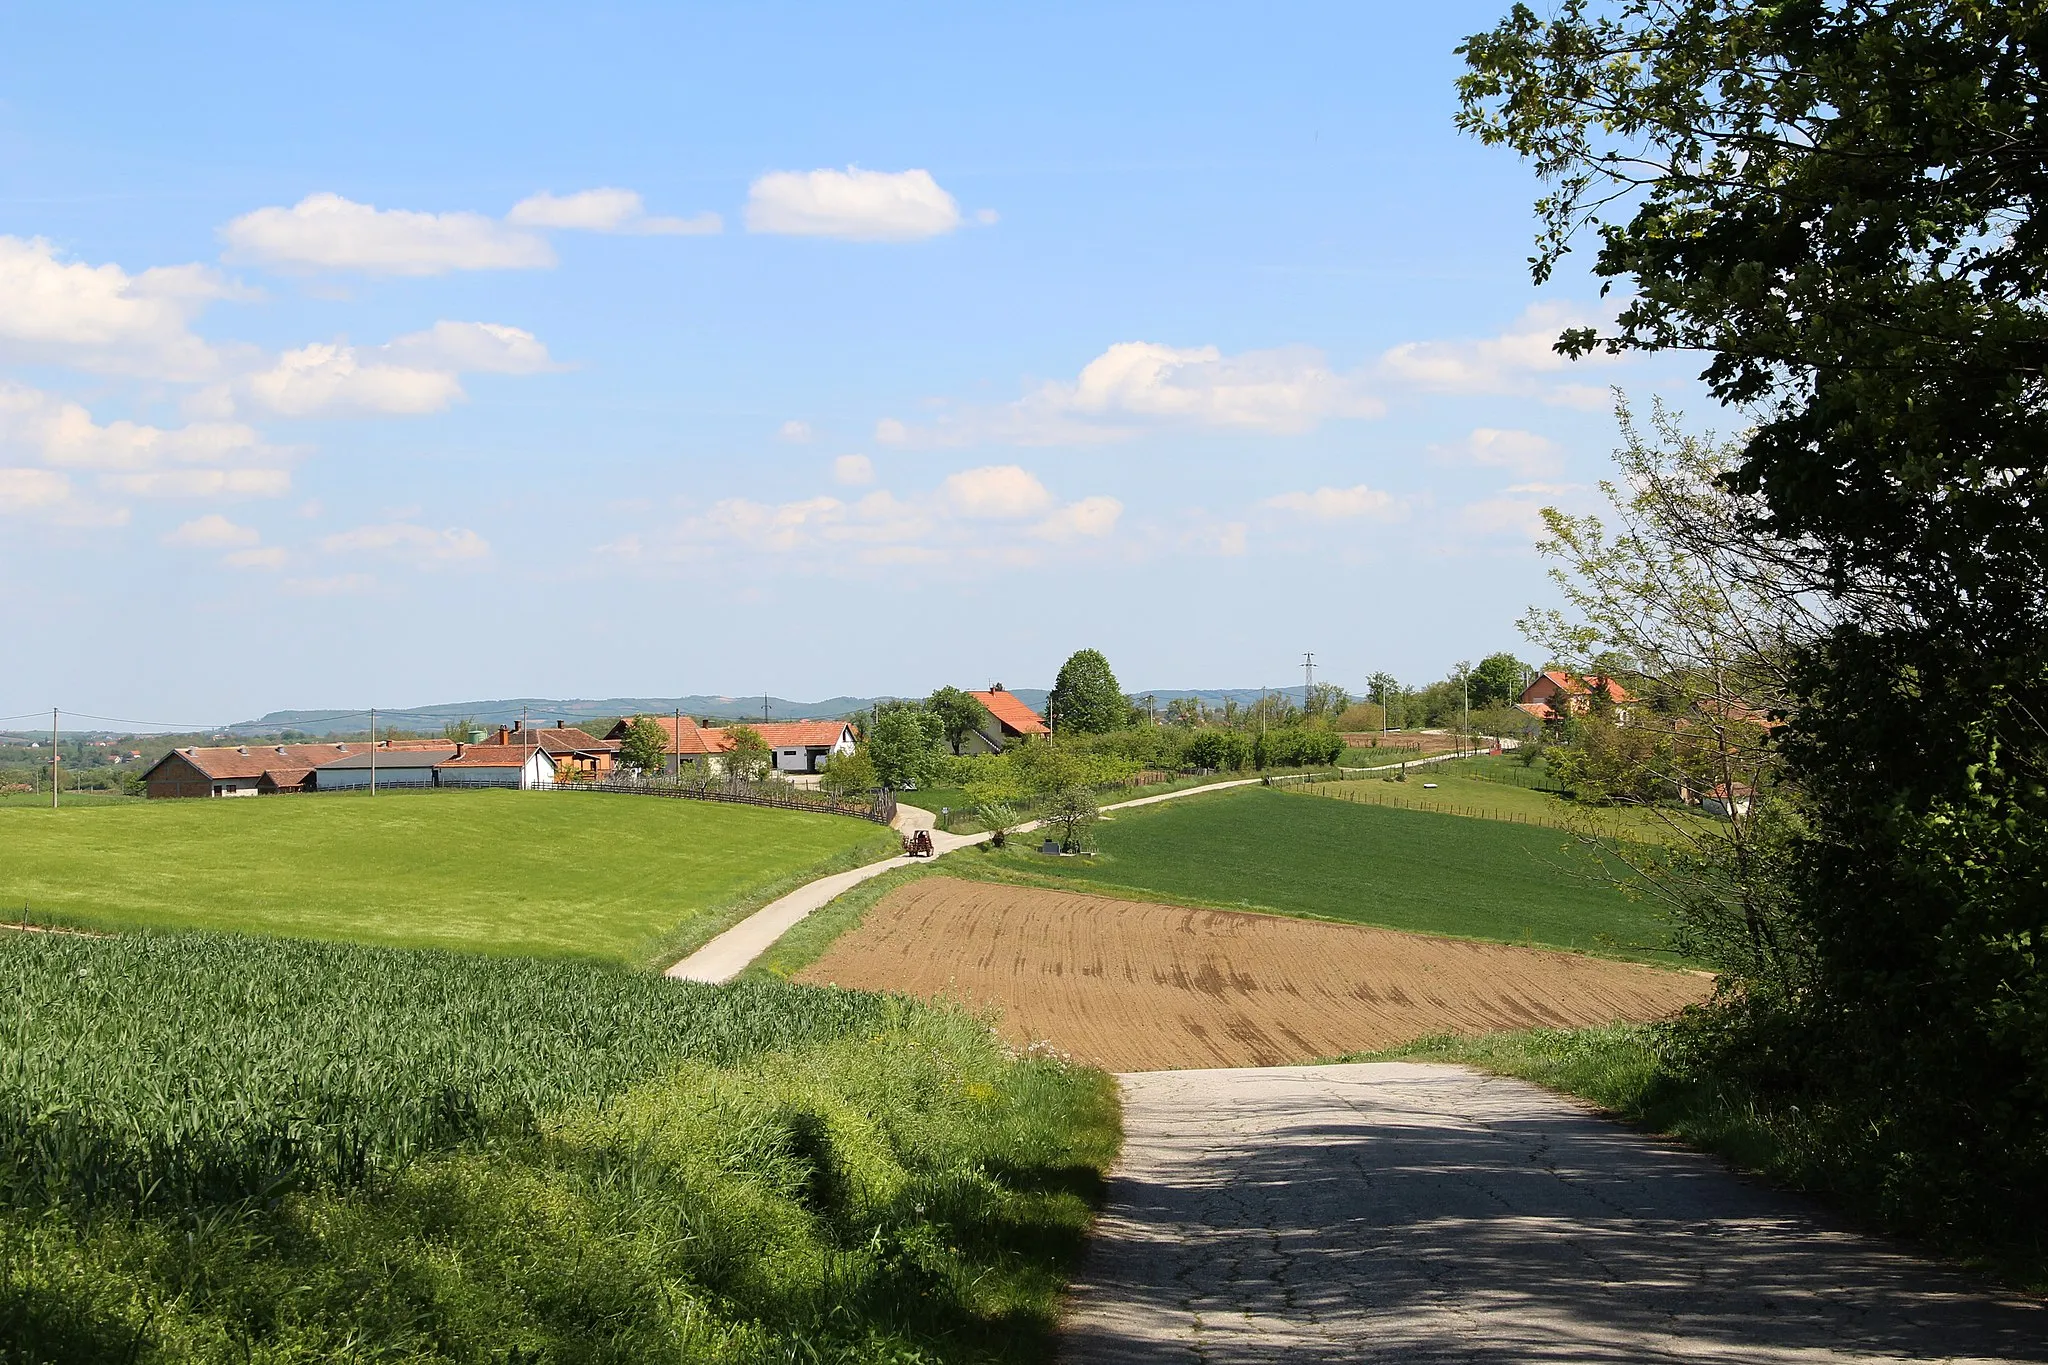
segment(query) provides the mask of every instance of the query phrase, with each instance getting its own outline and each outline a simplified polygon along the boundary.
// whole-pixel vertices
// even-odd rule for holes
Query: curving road
[[[1805,1203],[1735,1176],[1711,1159],[1635,1133],[1533,1086],[1454,1067],[1399,1063],[1124,1075],[1126,1146],[1071,1305],[1061,1356],[1066,1365],[1161,1365],[1165,1362],[1591,1362],[2048,1361],[2048,1308],[1998,1297],[1886,1244],[1833,1227]]]

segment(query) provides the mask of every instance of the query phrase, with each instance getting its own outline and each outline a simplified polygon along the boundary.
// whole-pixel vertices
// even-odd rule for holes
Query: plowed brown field
[[[1711,982],[1702,975],[1547,951],[1262,915],[1129,902],[1088,895],[931,877],[903,886],[879,903],[799,978],[807,981],[959,999],[975,1007],[997,1006],[1002,1033],[1017,1044],[1045,1041],[1081,1060],[1121,1071],[1283,1064],[1396,1045],[1433,1033],[1576,1026],[1662,1017],[1707,996]]]

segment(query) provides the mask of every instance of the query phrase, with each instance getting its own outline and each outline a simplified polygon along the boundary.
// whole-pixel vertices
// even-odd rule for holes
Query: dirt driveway
[[[1706,996],[1710,982],[1700,975],[1568,954],[1280,917],[1129,902],[1083,894],[929,877],[896,890],[799,977],[805,981],[956,997],[974,1006],[997,1006],[1004,1035],[1020,1044],[1043,1039],[1075,1057],[1116,1071],[1282,1064],[1395,1045],[1433,1033],[1572,1026],[1661,1017]]]

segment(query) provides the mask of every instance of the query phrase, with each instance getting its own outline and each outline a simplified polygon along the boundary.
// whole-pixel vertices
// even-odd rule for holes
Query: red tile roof
[[[769,748],[831,747],[839,743],[849,727],[842,721],[817,720],[754,723],[746,726],[758,733]],[[726,729],[738,727],[734,725],[704,732],[709,735],[724,737]],[[728,739],[720,748],[730,748]]]
[[[1610,699],[1620,704],[1638,700],[1617,681],[1605,675],[1588,675],[1576,676],[1557,670],[1545,670],[1538,677],[1548,680],[1566,695],[1584,695],[1604,687]],[[1525,689],[1524,696],[1528,695],[1529,689]]]
[[[667,739],[666,753],[679,753],[685,756],[701,756],[716,751],[704,736],[718,732],[704,730],[689,716],[681,717],[679,729],[676,716],[670,715],[649,715],[641,717],[628,717],[618,722],[608,734],[604,742],[611,747],[622,739],[636,719],[651,720],[660,727]]]
[[[209,779],[216,780],[261,778],[266,771],[312,769],[355,753],[367,753],[368,745],[335,743],[316,745],[269,745],[190,747],[176,749],[150,768],[150,773],[174,756],[180,758]]]
[[[998,686],[986,691],[970,691],[969,695],[979,702],[1004,729],[1019,735],[1041,735],[1051,733],[1042,717],[1011,693]]]
[[[566,753],[576,754],[617,751],[617,743],[596,737],[577,727],[547,727],[535,726],[522,730],[501,726],[488,742],[497,745],[539,747],[553,756]],[[671,717],[670,728],[674,725]]]

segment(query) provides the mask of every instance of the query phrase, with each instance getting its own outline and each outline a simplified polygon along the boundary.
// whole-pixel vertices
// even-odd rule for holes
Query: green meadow
[[[1667,927],[1657,910],[1615,889],[1613,857],[1558,829],[1317,798],[1262,788],[1246,788],[1118,812],[1098,826],[1096,857],[1051,857],[1031,851],[1033,836],[1021,836],[1001,853],[953,855],[946,865],[1129,897],[1238,908],[1480,939],[1578,950],[1641,960],[1670,961]]]
[[[88,927],[205,929],[502,953],[588,956],[653,966],[701,943],[740,913],[813,876],[883,856],[895,848],[895,835],[879,826],[846,817],[619,794],[441,791],[217,800],[170,800],[59,809],[0,808],[0,914]]]

